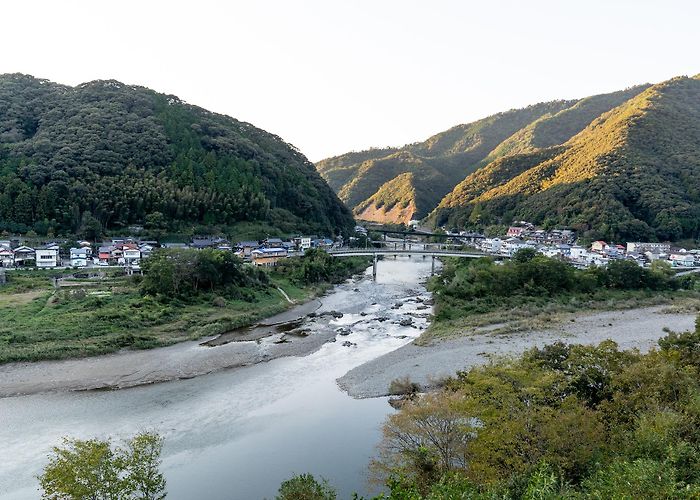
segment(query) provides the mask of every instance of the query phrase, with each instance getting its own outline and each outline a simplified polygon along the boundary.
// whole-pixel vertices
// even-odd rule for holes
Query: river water
[[[422,316],[428,311],[415,297],[429,297],[421,283],[430,272],[430,260],[401,258],[379,261],[377,282],[371,281],[371,267],[361,279],[340,285],[323,298],[321,311],[336,310],[344,313],[343,318],[310,321],[307,326],[313,331],[350,328],[350,335],[340,335],[308,356],[282,358],[253,366],[182,380],[116,391],[73,392],[41,394],[0,399],[0,497],[4,499],[38,499],[37,478],[52,446],[60,444],[61,437],[122,439],[144,430],[156,431],[165,437],[162,468],[167,479],[169,499],[251,499],[274,498],[280,483],[295,473],[309,472],[327,479],[338,490],[339,498],[349,498],[354,491],[364,495],[375,492],[367,485],[367,466],[381,437],[381,424],[392,410],[385,398],[354,400],[339,389],[335,380],[353,368],[412,341],[428,323]],[[399,326],[398,321],[411,317],[415,320],[412,326]]]

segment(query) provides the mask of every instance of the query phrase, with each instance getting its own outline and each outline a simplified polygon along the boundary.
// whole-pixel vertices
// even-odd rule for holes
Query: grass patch
[[[70,287],[54,288],[53,279],[61,272],[39,271],[11,272],[9,284],[0,288],[0,363],[81,357],[104,354],[124,349],[147,349],[218,334],[253,323],[268,316],[284,311],[291,306],[274,287],[279,286],[296,302],[300,303],[321,292],[326,288],[322,285],[302,287],[283,277],[273,276],[271,286],[263,290],[255,290],[251,301],[224,298],[215,293],[204,293],[187,303],[176,299],[165,301],[140,295],[137,284],[127,276],[108,277],[102,280],[89,280],[84,283],[76,282]]]

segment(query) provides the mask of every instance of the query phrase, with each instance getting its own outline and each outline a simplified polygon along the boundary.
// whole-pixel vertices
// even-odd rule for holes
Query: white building
[[[305,251],[311,248],[311,238],[309,237],[302,237],[301,239],[300,246],[301,251]]]
[[[14,252],[9,244],[5,245],[0,242],[0,267],[10,267],[14,265]]]
[[[695,258],[692,254],[688,253],[672,253],[669,258],[673,266],[678,267],[695,267]]]
[[[627,252],[646,253],[648,252],[656,254],[668,254],[671,250],[671,245],[668,243],[642,242],[628,242],[626,246]]]
[[[82,247],[84,248],[70,248],[70,263],[71,267],[87,267],[89,262],[91,261],[91,252],[88,248]]]
[[[502,243],[500,248],[500,252],[502,255],[511,257],[521,249],[531,247],[527,243],[517,238],[509,238]]]
[[[500,254],[503,242],[500,238],[485,238],[482,244],[482,251],[492,254]]]
[[[131,267],[138,266],[140,262],[141,256],[141,251],[137,248],[129,248],[125,246],[123,250],[123,257],[125,265]]]
[[[48,268],[57,267],[59,264],[59,251],[51,245],[48,249],[47,247],[36,249],[35,252],[36,266],[40,268]]]

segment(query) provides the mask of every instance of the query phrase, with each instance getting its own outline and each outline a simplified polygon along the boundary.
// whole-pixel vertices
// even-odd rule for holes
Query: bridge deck
[[[439,257],[449,257],[478,258],[490,256],[484,253],[448,250],[398,249],[375,248],[361,249],[350,248],[346,249],[335,249],[327,251],[329,254],[337,257],[354,256],[395,255],[419,255]]]

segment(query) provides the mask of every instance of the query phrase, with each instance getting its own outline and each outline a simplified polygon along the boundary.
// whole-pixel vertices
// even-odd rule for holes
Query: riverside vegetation
[[[99,355],[122,349],[147,349],[226,332],[282,311],[291,306],[277,289],[282,289],[294,302],[301,302],[323,291],[329,286],[365,269],[369,262],[364,258],[334,259],[322,251],[311,250],[304,257],[287,259],[278,269],[261,269],[245,264],[230,252],[211,250],[159,250],[143,262],[144,275],[126,276],[118,272],[107,272],[97,278],[80,275],[61,280],[56,287],[53,281],[63,276],[61,271],[20,271],[8,273],[8,284],[0,288],[0,363]]]
[[[668,304],[696,311],[700,308],[700,281],[696,274],[676,278],[672,269],[667,263],[655,262],[651,268],[643,268],[630,261],[622,260],[613,261],[606,267],[595,267],[579,270],[562,261],[540,255],[531,249],[522,249],[509,262],[497,263],[490,258],[476,259],[446,259],[441,274],[432,278],[428,286],[435,296],[435,316],[430,328],[420,337],[419,342],[427,342],[436,337],[456,335],[487,326],[501,332],[546,327],[563,318],[566,313],[594,309],[621,309],[660,304]]]

